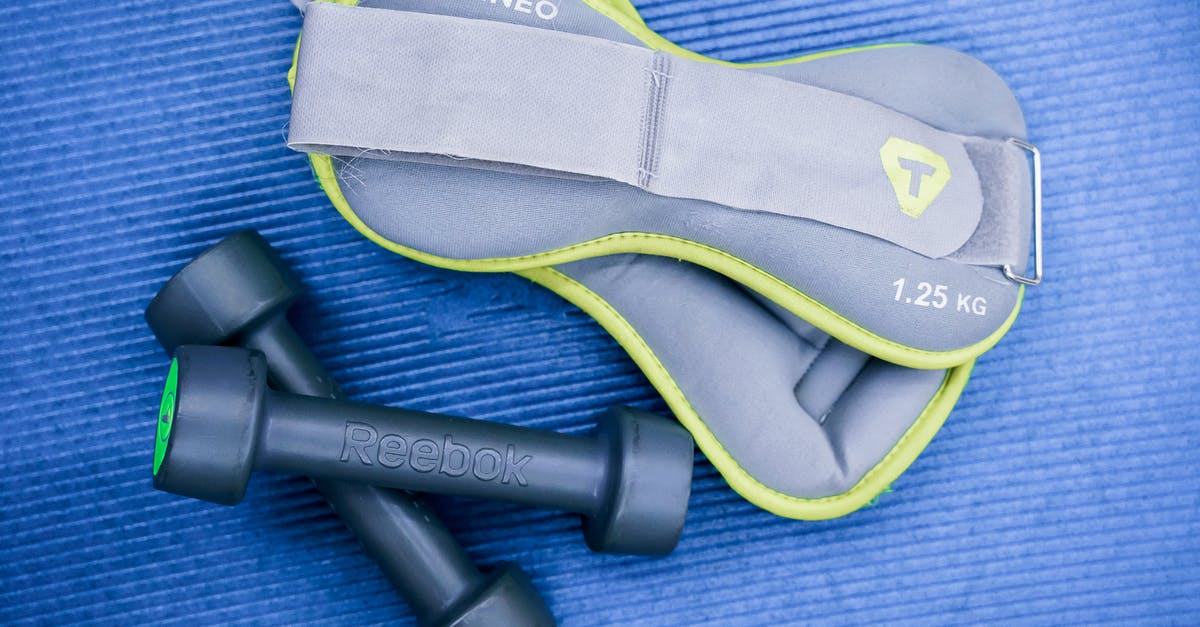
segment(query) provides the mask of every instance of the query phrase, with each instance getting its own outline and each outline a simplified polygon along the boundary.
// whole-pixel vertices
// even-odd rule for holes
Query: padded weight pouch
[[[360,3],[303,3],[305,23],[292,76],[294,92],[288,146],[309,153],[319,180],[335,205],[364,235],[394,251],[433,265],[471,271],[514,271],[547,286],[592,314],[626,348],[732,486],[760,506],[785,516],[820,519],[846,513],[866,503],[908,466],[933,436],[962,390],[975,357],[999,340],[1015,318],[1023,291],[1015,279],[1027,264],[1034,193],[1021,114],[1009,89],[985,66],[956,52],[925,46],[881,46],[819,54],[785,63],[737,67],[684,51],[650,32],[624,0],[437,2],[430,0],[365,0]]]

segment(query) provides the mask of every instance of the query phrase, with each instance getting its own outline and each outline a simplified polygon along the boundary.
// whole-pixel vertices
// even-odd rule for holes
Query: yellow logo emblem
[[[941,193],[951,178],[951,173],[945,158],[924,146],[892,136],[879,150],[884,169],[894,189],[902,212],[914,218],[919,218]]]

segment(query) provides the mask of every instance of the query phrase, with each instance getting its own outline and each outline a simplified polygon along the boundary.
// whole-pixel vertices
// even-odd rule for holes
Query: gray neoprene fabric
[[[354,212],[373,230],[399,244],[451,258],[511,256],[555,248],[609,234],[612,224],[650,233],[669,233],[728,250],[783,279],[862,326],[892,340],[928,350],[947,350],[977,342],[995,329],[1015,304],[1016,290],[994,267],[973,266],[994,247],[971,245],[998,237],[1025,255],[1028,226],[1008,226],[1020,221],[982,218],[966,243],[943,259],[931,259],[875,237],[812,220],[764,212],[734,211],[717,203],[665,197],[622,182],[544,176],[540,173],[460,167],[352,155],[334,160],[339,184]],[[883,362],[844,345],[794,315],[706,269],[670,259],[639,255],[615,255],[563,264],[557,268],[607,301],[639,332],[707,426],[743,469],[770,489],[799,498],[818,498],[846,492],[886,455],[938,391],[947,373],[909,369]],[[1025,131],[1019,109],[1004,84],[977,61],[945,49],[911,46],[846,54],[754,71],[878,102],[950,133],[976,137],[1022,137]],[[418,0],[366,0],[363,5],[512,21],[631,43],[631,35],[577,1],[559,2],[559,18],[552,26],[479,3],[438,3]],[[892,282],[901,277],[945,283],[986,299],[988,311],[982,315],[919,309],[896,302]],[[1013,175],[983,179],[983,193],[1009,197],[1029,181],[1021,168],[1007,164]],[[966,141],[966,152],[980,152],[997,143]],[[978,161],[1009,159],[1008,151],[969,158]],[[915,67],[925,68],[915,80],[902,78]]]
[[[796,82],[683,58],[598,38],[495,22],[409,12],[318,4],[307,11],[300,53],[288,145],[299,150],[341,156],[361,156],[566,177],[615,180],[667,197],[709,201],[728,207],[810,219],[872,235],[931,258],[947,257],[974,235],[985,209],[999,213],[997,221],[1009,221],[1016,210],[1012,195],[984,198],[976,169],[993,179],[1028,166],[1003,156],[1024,154],[1004,141],[946,133],[871,101]],[[918,217],[897,210],[896,190],[881,172],[881,147],[894,142],[919,144],[938,153],[942,162],[917,173],[903,172],[907,193],[934,186],[938,171],[949,181]],[[1016,264],[1015,242],[1005,238],[973,243],[977,254],[987,249],[994,264]],[[965,143],[984,144],[973,161]]]
[[[984,220],[965,247],[943,259],[931,259],[868,236],[813,221],[760,212],[735,211],[714,203],[665,197],[614,181],[585,181],[421,163],[390,163],[386,160],[360,156],[340,159],[338,166],[347,199],[367,226],[399,244],[453,259],[522,256],[624,231],[670,234],[731,252],[817,299],[852,322],[884,338],[922,350],[945,351],[978,343],[1001,326],[1014,306],[1018,290],[992,265],[970,265],[994,250],[988,245],[978,252],[975,242],[1004,241],[1023,260],[1027,249],[1027,220]],[[864,51],[763,70],[782,78],[790,68],[801,78],[837,90],[853,85],[861,98],[886,101],[894,96],[909,108],[901,112],[956,134],[974,135],[974,124],[998,136],[1021,136],[1024,131],[1018,107],[1002,81],[976,61],[959,54],[932,47],[910,46]],[[902,277],[913,286],[922,281],[943,285],[988,305],[967,313],[953,305],[943,309],[917,308],[895,299],[892,283]],[[912,67],[926,67],[952,85],[967,84],[974,89],[949,89],[945,100],[924,99],[905,90],[924,92],[933,85],[926,81],[885,79],[910,72]],[[450,12],[472,6],[468,3],[427,3],[424,10]],[[596,13],[578,3],[560,3],[560,18],[581,7],[590,16]],[[395,211],[389,200],[401,193],[406,199],[405,211]],[[1029,178],[1026,170],[1010,168],[1018,186]],[[614,26],[604,18],[587,26],[608,25],[604,33],[587,33],[608,36]],[[875,74],[856,77],[844,71],[872,68]],[[844,251],[840,254],[799,255],[798,251]],[[852,61],[861,54],[874,58],[872,64]],[[880,269],[904,271],[881,278]],[[510,11],[491,11],[497,17],[509,17]]]
[[[646,255],[614,255],[569,263],[558,268],[593,291],[620,312],[650,346],[714,436],[747,473],[771,489],[794,496],[814,499],[846,492],[887,454],[941,387],[946,371],[909,369],[872,358],[833,339],[790,313],[770,310],[726,278],[688,263]]]

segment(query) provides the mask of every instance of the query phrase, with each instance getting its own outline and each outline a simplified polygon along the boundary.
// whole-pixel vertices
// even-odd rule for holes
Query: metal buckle
[[[1025,141],[1015,138],[1009,138],[1008,141],[1014,145],[1030,153],[1033,159],[1033,192],[1034,196],[1033,207],[1034,231],[1034,275],[1030,277],[1019,275],[1012,270],[1011,266],[1006,264],[1002,267],[1005,276],[1014,281],[1025,285],[1034,286],[1039,285],[1043,277],[1042,220],[1042,204],[1041,159],[1039,149]]]

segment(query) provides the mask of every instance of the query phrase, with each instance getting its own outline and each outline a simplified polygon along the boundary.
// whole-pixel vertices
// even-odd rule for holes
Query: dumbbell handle
[[[321,364],[308,346],[282,314],[269,318],[267,322],[252,331],[245,333],[240,344],[249,349],[258,350],[269,358],[270,378],[276,389],[299,395],[332,399],[344,398],[341,389]]]
[[[468,596],[470,588],[481,580],[481,575],[457,541],[429,508],[420,501],[403,494],[369,485],[314,479],[313,483],[364,546],[367,552],[379,565],[390,582],[402,592],[418,616],[441,616],[453,601]]]
[[[262,469],[373,484],[378,486],[500,500],[569,511],[591,516],[603,509],[610,447],[596,437],[577,436],[437,414],[268,391],[264,407],[262,432],[255,465]]]
[[[313,479],[314,484],[375,560],[395,587],[402,592],[419,617],[441,616],[453,601],[467,597],[469,588],[481,580],[479,572],[461,546],[431,510],[414,495],[368,485],[324,479]],[[270,363],[270,379],[277,388],[301,395],[330,399],[342,398],[342,391],[283,315],[271,317],[266,324],[244,335],[241,344],[275,357]]]
[[[304,474],[312,477],[515,502],[584,514],[584,537],[594,551],[660,556],[673,550],[683,529],[692,473],[693,441],[685,429],[669,419],[622,407],[609,408],[589,438],[476,420],[271,391],[269,365],[261,352],[237,348],[192,345],[179,347],[163,393],[156,446],[155,487],[169,492],[230,505],[242,500],[250,477],[256,469]]]

